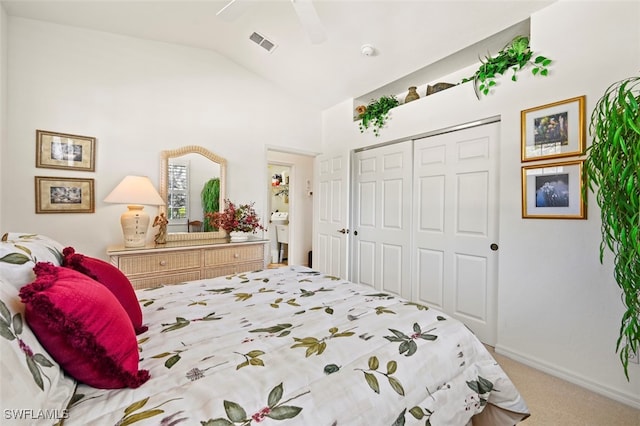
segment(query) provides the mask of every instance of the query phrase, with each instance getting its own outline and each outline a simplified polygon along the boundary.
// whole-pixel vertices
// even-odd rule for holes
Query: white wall
[[[187,145],[201,145],[228,160],[227,196],[237,202],[255,201],[258,213],[267,215],[266,184],[266,145],[320,151],[320,113],[299,100],[284,95],[276,87],[214,52],[18,18],[9,17],[8,22],[8,138],[3,143],[1,216],[0,231],[42,232],[89,255],[105,258],[106,246],[121,243],[120,214],[127,207],[106,204],[101,201],[126,174],[146,174],[155,182],[159,182],[160,151]],[[35,168],[35,129],[93,136],[97,138],[96,173]],[[96,208],[95,214],[35,214],[34,179],[35,175],[95,178]],[[152,216],[157,212],[156,208],[146,207]],[[149,238],[156,232],[151,228]]]
[[[604,394],[640,408],[640,366],[630,364],[631,383],[626,381],[615,349],[622,309],[619,290],[613,278],[611,255],[603,266],[599,264],[600,218],[594,195],[589,195],[588,220],[538,220],[521,218],[520,111],[533,107],[581,95],[587,96],[587,117],[608,85],[623,78],[638,74],[640,67],[640,5],[636,2],[558,2],[533,15],[531,21],[532,49],[554,60],[549,77],[532,77],[528,71],[521,73],[517,83],[512,83],[508,77],[502,78],[494,94],[477,101],[470,84],[461,85],[394,109],[389,124],[376,139],[370,131],[362,135],[352,120],[353,100],[348,100],[323,112],[323,136],[324,152],[349,149],[390,141],[488,117],[501,115],[499,278],[498,351]]]

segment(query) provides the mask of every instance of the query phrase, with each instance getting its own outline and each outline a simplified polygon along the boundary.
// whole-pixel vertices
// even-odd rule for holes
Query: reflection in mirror
[[[205,213],[209,211],[219,211],[219,189],[220,167],[218,163],[213,163],[208,159],[198,154],[188,154],[181,157],[168,159],[167,217],[169,221],[169,232],[189,232],[188,223],[198,222],[202,225]],[[205,199],[203,192],[208,195],[214,191],[204,191],[205,185],[209,185],[209,181],[218,188],[215,194],[215,203]]]
[[[220,206],[224,206],[226,169],[226,160],[200,146],[188,146],[178,149],[161,152],[161,174],[160,191],[166,203],[161,209],[166,215],[169,220],[167,241],[178,241],[217,238],[226,237],[225,231],[212,231],[204,219],[205,212],[215,208],[219,210]],[[203,190],[209,196],[203,200]]]

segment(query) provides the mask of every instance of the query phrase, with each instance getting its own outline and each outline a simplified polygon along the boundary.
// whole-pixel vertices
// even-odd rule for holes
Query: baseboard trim
[[[604,396],[635,408],[640,409],[640,398],[634,395],[623,392],[593,381],[562,368],[558,367],[517,351],[512,350],[498,343],[495,347],[495,352],[519,362],[523,364],[582,387]]]

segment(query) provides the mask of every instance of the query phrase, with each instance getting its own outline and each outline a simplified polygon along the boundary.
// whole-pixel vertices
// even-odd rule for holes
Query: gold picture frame
[[[584,160],[575,160],[562,162],[522,166],[522,218],[552,219],[587,219],[586,205],[583,195],[585,185],[583,171]]]
[[[61,169],[95,172],[95,151],[96,139],[93,137],[53,132],[41,130],[36,130],[36,167],[40,168]]]
[[[95,209],[94,192],[94,179],[54,177],[35,176],[35,198],[36,214],[49,213],[94,213]]]
[[[585,95],[521,111],[521,158],[522,162],[565,157],[579,155],[584,153],[586,136],[585,105]]]

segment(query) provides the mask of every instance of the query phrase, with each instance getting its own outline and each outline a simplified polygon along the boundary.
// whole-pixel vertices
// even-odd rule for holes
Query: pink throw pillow
[[[83,274],[71,269],[55,266],[50,263],[40,262],[33,268],[37,278],[34,282],[21,288],[20,297],[25,305],[25,316],[27,322],[42,345],[67,373],[76,379],[96,388],[113,389],[126,387],[135,388],[146,382],[150,376],[147,370],[138,370],[139,357],[137,341],[133,327],[124,309],[112,293],[104,286]]]
[[[108,288],[116,297],[127,313],[134,327],[136,334],[140,334],[146,331],[148,327],[142,325],[142,312],[134,290],[128,278],[116,267],[102,260],[83,255],[75,252],[74,248],[70,247],[66,247],[63,251],[63,257],[62,266],[73,269],[86,275]]]

